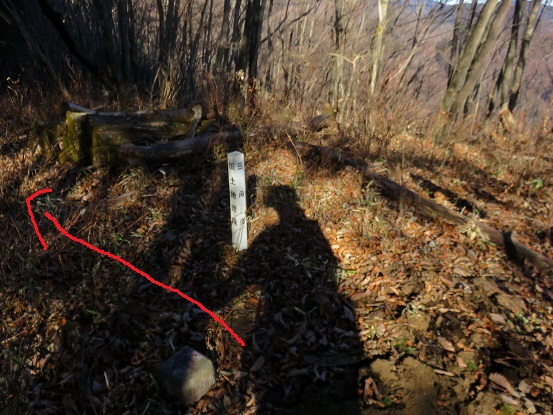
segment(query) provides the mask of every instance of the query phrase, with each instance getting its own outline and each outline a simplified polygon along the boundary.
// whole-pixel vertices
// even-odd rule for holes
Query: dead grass
[[[244,288],[244,282],[232,277],[241,258],[229,248],[225,148],[179,165],[129,168],[115,173],[60,164],[44,159],[28,146],[27,134],[36,118],[45,117],[44,106],[54,106],[24,88],[2,98],[10,110],[2,121],[0,156],[0,233],[4,238],[0,250],[0,311],[2,348],[0,394],[6,397],[3,413],[178,413],[179,408],[162,396],[149,376],[154,367],[177,348],[189,343],[216,359],[222,374],[214,390],[193,409],[196,414],[219,410],[235,414],[244,402],[253,399],[252,390],[243,390],[232,374],[241,351],[217,326],[200,315],[194,307],[155,288],[129,271],[59,236],[48,221],[39,219],[39,226],[51,248],[43,252],[30,225],[23,200],[38,188],[53,187],[54,193],[37,203],[37,211],[50,211],[73,234],[122,257],[158,279],[206,301],[220,314],[231,317],[241,310],[247,315],[259,301],[259,286],[250,286],[229,305],[220,299]],[[316,221],[339,262],[339,293],[352,303],[359,336],[367,354],[398,357],[404,352],[397,344],[409,345],[409,353],[427,361],[434,355],[427,343],[437,340],[434,332],[406,330],[410,310],[420,310],[436,323],[445,309],[463,308],[467,312],[458,318],[467,326],[489,331],[488,343],[478,343],[474,330],[467,328],[464,337],[452,332],[452,338],[478,349],[478,366],[489,367],[489,352],[500,353],[502,327],[489,324],[489,313],[504,313],[512,318],[514,330],[527,330],[513,317],[518,311],[490,300],[483,305],[472,297],[462,297],[466,285],[487,300],[488,292],[474,281],[484,280],[494,284],[493,299],[501,292],[492,276],[515,292],[519,283],[535,303],[526,302],[524,314],[539,326],[545,349],[531,349],[551,368],[545,356],[551,349],[550,305],[541,297],[551,290],[550,281],[539,275],[531,285],[524,283],[524,273],[508,262],[500,251],[451,227],[427,219],[382,198],[352,170],[308,162],[272,140],[251,138],[245,144],[249,173],[257,183],[250,208],[251,241],[278,222],[277,211],[262,204],[269,188],[283,184],[294,191],[307,218]],[[372,162],[373,169],[455,210],[462,199],[476,216],[498,228],[515,231],[519,240],[552,258],[553,247],[543,235],[552,226],[552,162],[544,149],[552,145],[547,119],[539,129],[507,132],[459,124],[447,144],[436,144],[406,103],[380,101],[359,110],[340,130],[302,138]],[[253,123],[280,124],[312,115],[298,113],[292,105],[280,110],[270,96],[260,93],[257,113],[237,111],[233,120],[244,129]],[[292,282],[299,269],[307,273],[317,266],[315,258],[307,258],[289,276]],[[524,373],[538,384],[543,368],[538,361],[531,360],[532,373]],[[543,405],[550,405],[543,381],[539,397]],[[221,111],[223,99],[217,95],[209,104]],[[464,372],[446,359],[446,370]],[[137,97],[132,97],[129,107],[144,105]],[[291,368],[301,364],[289,354]],[[478,376],[485,376],[485,370],[477,367]],[[302,333],[298,348],[305,347]]]

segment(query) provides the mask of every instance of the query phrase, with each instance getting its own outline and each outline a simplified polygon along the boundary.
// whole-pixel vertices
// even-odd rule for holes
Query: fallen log
[[[224,132],[212,134],[208,134],[184,140],[179,140],[166,143],[149,146],[144,146],[127,143],[122,144],[119,149],[119,153],[121,157],[130,161],[134,164],[138,161],[153,162],[167,161],[172,159],[184,157],[194,154],[211,147],[217,142],[235,140],[243,135],[238,131]]]
[[[143,146],[130,143],[125,143],[120,146],[119,153],[121,157],[126,159],[134,164],[139,161],[146,162],[153,162],[168,161],[172,159],[189,156],[212,147],[215,143],[236,140],[242,137],[241,131],[232,131],[230,132],[224,132],[208,134],[182,140],[177,140],[166,143],[147,146]],[[328,126],[328,117],[315,117],[305,124],[295,123],[288,125],[281,125],[252,129],[247,132],[248,137],[258,137],[262,136],[270,138],[277,137],[296,137],[302,134],[319,131]]]
[[[387,178],[372,171],[365,162],[345,157],[331,149],[291,139],[307,131],[317,131],[327,126],[328,118],[310,122],[305,126],[298,125],[286,126],[277,126],[251,130],[247,136],[286,137],[301,157],[315,157],[319,156],[334,163],[352,166],[360,171],[365,181],[371,182],[378,187],[383,195],[393,200],[399,201],[413,207],[425,215],[434,218],[439,218],[451,224],[459,226],[475,226],[488,241],[504,249],[509,259],[519,263],[527,260],[542,272],[553,275],[553,261],[541,254],[530,249],[519,242],[508,232],[501,232],[486,224],[453,211],[431,200],[427,199]],[[125,144],[120,148],[124,156],[129,159],[138,158],[142,160],[152,160],[159,161],[179,157],[187,156],[201,150],[207,149],[217,142],[240,138],[240,132],[235,132],[206,135],[192,139],[147,147],[130,144]]]
[[[380,189],[381,193],[389,198],[409,205],[426,215],[434,218],[438,217],[451,224],[463,226],[474,226],[486,237],[488,241],[504,249],[509,259],[521,264],[526,259],[539,270],[547,275],[553,275],[553,260],[525,246],[512,237],[511,232],[501,232],[486,224],[453,211],[431,200],[427,199],[387,178],[372,171],[364,162],[345,157],[330,149],[324,147],[297,141],[293,141],[294,149],[304,156],[312,156],[317,154],[332,162],[351,166],[360,171],[365,181],[371,182]]]
[[[201,116],[201,107],[184,110],[127,114],[119,113],[99,113],[68,102],[68,110],[62,130],[58,124],[55,134],[49,127],[38,125],[35,133],[39,138],[40,146],[54,145],[54,138],[59,142],[63,152],[71,155],[70,159],[86,163],[90,161],[96,164],[113,164],[115,160],[121,157],[128,160],[153,161],[162,161],[191,155],[199,151],[207,149],[220,142],[239,139],[241,135],[240,131],[223,132],[190,138]],[[511,232],[501,232],[482,222],[472,219],[425,198],[406,188],[370,170],[366,163],[345,157],[331,149],[291,139],[305,133],[318,131],[328,126],[329,117],[316,117],[305,125],[297,123],[285,126],[275,126],[250,130],[247,136],[286,137],[297,151],[303,156],[321,155],[332,162],[352,166],[362,173],[364,180],[373,182],[380,190],[383,195],[411,206],[428,216],[440,218],[451,224],[463,226],[474,226],[492,243],[504,249],[510,259],[520,263],[527,260],[542,272],[553,275],[553,260],[525,246],[512,237]],[[185,140],[178,140],[167,143],[148,146],[136,145],[138,132],[149,138],[159,125],[168,125],[179,120],[188,124],[186,133],[168,134],[164,132],[164,137],[175,138],[186,134],[189,138]],[[87,156],[89,149],[92,140],[92,157]],[[158,117],[156,122],[152,116]],[[61,139],[56,135],[61,133]],[[118,139],[122,134],[123,140]]]
[[[96,166],[106,165],[113,166],[119,163],[119,148],[123,143],[144,144],[181,138],[185,137],[190,138],[194,136],[202,115],[201,106],[197,105],[190,108],[171,110],[151,110],[131,112],[100,112],[88,109],[66,101],[60,108],[65,114],[64,122],[44,123],[37,123],[33,130],[34,136],[43,153],[48,157],[55,157],[62,162],[68,161],[88,165],[92,164]]]
[[[65,101],[61,103],[61,107],[59,111],[60,114],[64,114],[68,112],[82,113],[89,114],[96,114],[97,112],[93,110],[83,107],[71,102]]]

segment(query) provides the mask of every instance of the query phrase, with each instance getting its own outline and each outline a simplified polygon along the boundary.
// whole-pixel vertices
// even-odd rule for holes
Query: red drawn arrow
[[[175,293],[193,304],[197,306],[225,328],[238,342],[241,346],[245,346],[245,342],[219,317],[214,313],[205,307],[203,304],[183,293],[177,289],[159,282],[143,271],[137,268],[127,261],[120,257],[98,248],[81,239],[74,236],[67,232],[60,224],[49,212],[45,212],[44,216],[52,222],[59,232],[69,239],[82,245],[98,253],[114,260],[126,266],[146,279],[153,284],[161,287],[168,291]],[[47,250],[48,246],[45,241],[40,232],[31,207],[31,201],[37,197],[43,194],[52,192],[52,189],[43,189],[36,192],[32,195],[26,198],[27,209],[35,231],[44,249]]]

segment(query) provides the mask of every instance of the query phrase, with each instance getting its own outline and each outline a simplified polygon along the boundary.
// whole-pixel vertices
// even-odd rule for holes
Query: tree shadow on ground
[[[225,263],[224,254],[225,243],[230,237],[230,226],[227,173],[225,160],[215,156],[202,154],[188,165],[164,168],[168,176],[178,179],[179,186],[170,197],[169,213],[162,226],[156,229],[154,237],[143,256],[146,268],[152,277],[183,292],[200,301],[209,308],[211,304],[209,299],[218,297],[218,291],[221,281],[225,280],[223,271]],[[204,316],[197,316],[187,325],[194,333],[191,337],[183,336],[177,339],[186,344],[201,348],[204,341],[201,331],[205,322]],[[173,294],[168,294],[180,304],[174,306],[181,309],[190,306],[183,299]],[[159,291],[159,287],[147,286],[146,291]]]
[[[466,199],[461,197],[456,193],[432,182],[419,175],[411,173],[410,175],[412,179],[416,181],[422,189],[428,191],[430,197],[434,199],[437,193],[442,193],[448,200],[451,203],[455,206],[458,211],[470,213],[474,212],[475,206]],[[485,218],[487,214],[482,210],[477,210],[478,217]]]
[[[19,413],[25,405],[37,412],[52,410],[55,404],[48,397],[71,390],[77,394],[81,393],[85,388],[71,388],[79,384],[85,385],[87,381],[86,367],[90,360],[84,363],[83,356],[69,352],[63,330],[59,327],[59,332],[52,328],[51,321],[56,314],[54,304],[65,303],[66,307],[64,311],[57,310],[64,322],[71,321],[66,327],[79,324],[72,321],[80,320],[80,316],[71,315],[72,308],[68,303],[68,291],[85,282],[87,273],[96,258],[94,253],[87,252],[86,248],[77,246],[60,235],[43,215],[43,211],[50,211],[62,224],[83,206],[72,207],[70,203],[58,198],[74,186],[82,169],[64,166],[57,178],[37,183],[35,188],[28,190],[24,184],[34,182],[34,177],[41,174],[48,163],[41,157],[33,157],[23,168],[13,173],[1,187],[9,190],[9,196],[0,201],[0,211],[5,218],[0,229],[5,232],[4,244],[0,250],[0,285],[4,294],[0,299],[5,316],[17,316],[18,323],[33,326],[33,330],[23,331],[15,325],[18,331],[15,336],[7,338],[3,346],[7,357],[2,366],[2,371],[11,381],[6,394],[6,410],[10,413]],[[25,205],[26,197],[43,188],[53,188],[53,193],[32,202],[32,208],[40,230],[49,246],[48,252],[42,250]],[[61,386],[45,381],[52,372],[60,372],[77,360],[81,360],[69,382]],[[39,360],[54,349],[54,354],[49,355],[48,368],[39,368]],[[22,365],[13,356],[38,356]],[[52,341],[47,350],[40,340],[46,337]],[[83,402],[89,402],[89,396],[81,395]],[[25,304],[26,312],[22,315],[20,305]],[[101,188],[107,187],[107,179],[102,182]],[[102,197],[96,194],[90,200],[92,201]],[[13,334],[15,330],[6,330],[4,334]],[[52,196],[52,203],[47,201]]]
[[[294,190],[287,186],[276,186],[265,189],[264,204],[278,212],[279,221],[258,235],[233,269],[231,279],[236,290],[231,295],[235,298],[247,292],[254,294],[245,303],[255,317],[251,327],[237,319],[232,323],[247,343],[241,358],[240,371],[247,374],[242,378],[237,392],[244,397],[243,408],[247,396],[253,393],[259,413],[290,414],[333,414],[345,411],[351,414],[359,413],[356,395],[356,375],[351,363],[357,362],[362,350],[351,305],[338,292],[339,265],[317,222],[307,219],[299,204]]]
[[[492,176],[491,173],[466,160],[461,160],[454,156],[451,156],[445,160],[439,158],[435,155],[429,152],[423,155],[413,152],[407,152],[404,150],[384,150],[373,151],[356,149],[355,153],[343,154],[357,160],[385,160],[385,164],[388,168],[405,165],[409,167],[419,168],[430,173],[433,178],[436,173],[436,166],[441,166],[441,169],[447,168],[451,171],[456,173],[458,178],[466,182],[465,186],[470,193],[474,193],[477,197],[487,203],[491,203],[506,209],[515,209],[515,206],[510,202],[499,200],[496,196],[508,191],[510,188],[509,184]],[[467,205],[463,204],[460,206],[455,206],[460,210]]]

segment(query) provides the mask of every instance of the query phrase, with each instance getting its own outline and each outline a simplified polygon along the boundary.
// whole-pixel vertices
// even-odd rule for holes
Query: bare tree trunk
[[[266,21],[267,23],[267,34],[266,38],[267,42],[267,56],[272,56],[274,51],[273,29],[271,24],[274,0],[269,0],[269,4]],[[274,59],[273,64],[267,65],[267,66],[264,78],[264,84],[268,91],[271,91],[273,87],[273,77]]]
[[[216,56],[215,65],[214,69],[216,74],[220,76],[224,73],[229,58],[230,44],[230,20],[231,4],[231,0],[224,0],[222,21],[222,25],[221,29],[219,42]]]
[[[480,14],[465,44],[456,70],[442,102],[442,111],[445,115],[454,119],[458,117],[463,110],[467,99],[474,90],[476,84],[482,72],[486,58],[495,44],[499,33],[503,25],[504,20],[511,4],[509,0],[501,0],[501,1],[494,16],[496,1],[487,1]]]
[[[266,0],[247,0],[244,28],[242,35],[241,44],[236,65],[236,71],[243,70],[247,78],[251,81],[257,78],[258,66],[258,58],[260,46],[264,12],[266,4]]]
[[[136,23],[133,2],[132,0],[127,0],[127,11],[129,19],[129,27],[128,36],[130,48],[130,59],[132,78],[131,82],[135,82],[139,81],[139,61],[137,55],[139,49],[136,38]]]
[[[518,61],[514,76],[513,84],[511,88],[509,99],[508,108],[512,112],[516,106],[522,82],[522,78],[528,55],[531,41],[539,20],[538,14],[541,4],[541,0],[533,0],[532,3],[530,13],[527,20]]]
[[[343,4],[343,0],[334,0],[334,49],[333,64],[330,76],[329,101],[330,104],[333,109],[338,110],[338,104],[340,100],[342,81],[343,64],[344,44],[344,29],[342,20]]]
[[[165,11],[163,5],[163,0],[157,0],[157,6],[159,23],[158,36],[158,46],[159,50],[158,61],[160,64],[165,61],[165,56],[166,58],[168,48],[166,44],[165,33]]]
[[[119,32],[121,47],[121,70],[122,78],[124,83],[133,83],[133,71],[132,69],[134,64],[131,53],[131,49],[135,47],[131,45],[130,24],[129,9],[128,11],[129,4],[128,0],[117,0],[117,8]]]
[[[197,63],[199,55],[199,50],[202,30],[205,26],[205,21],[207,9],[208,1],[205,0],[201,11],[196,33],[189,32],[190,39],[189,52],[189,58],[187,66],[187,72],[186,79],[188,92],[192,96],[196,96],[196,75]],[[190,19],[192,15],[191,3],[189,3],[189,16],[186,18]],[[190,22],[189,26],[192,26]]]
[[[114,80],[116,87],[118,87],[121,83],[120,65],[118,63],[117,54],[114,42],[114,32],[112,14],[113,16],[113,0],[94,0],[94,6],[95,6],[100,24],[100,30],[102,38],[105,59],[106,61],[106,69],[109,77]]]
[[[450,60],[448,64],[448,85],[450,84],[454,73],[457,66],[460,53],[461,44],[460,43],[460,38],[462,27],[461,28],[464,8],[464,4],[463,0],[460,0],[458,5],[456,9],[456,16],[451,47]]]
[[[212,32],[211,28],[213,27],[213,0],[209,0],[209,9],[207,21],[207,27],[202,28],[204,32],[203,53],[203,64],[204,70],[209,72],[211,67],[212,57],[211,42]]]
[[[496,107],[507,110],[509,97],[509,92],[513,79],[515,59],[517,53],[519,33],[520,23],[521,23],[524,10],[523,0],[516,0],[511,29],[511,36],[507,52],[501,69],[493,89],[488,106],[488,114],[491,114]]]
[[[179,28],[179,21],[181,17],[180,12],[180,0],[169,0],[168,5],[168,12],[166,22],[166,36],[168,39],[169,49],[171,53],[175,50],[176,46],[177,36]]]
[[[241,13],[242,4],[242,0],[236,0],[235,5],[233,17],[233,30],[231,40],[231,47],[232,59],[229,59],[227,71],[230,72],[232,68],[232,63],[234,62],[236,72],[236,68],[238,64],[240,45],[240,40],[242,37],[242,30],[240,17]]]
[[[158,36],[159,48],[159,53],[158,58],[159,64],[166,69],[175,49],[180,17],[179,8],[180,10],[180,0],[157,0],[157,4],[159,24]]]
[[[357,109],[357,101],[360,95],[361,87],[361,79],[360,72],[358,64],[358,58],[361,59],[361,55],[356,53],[358,49],[358,43],[361,38],[362,40],[362,34],[366,20],[364,10],[360,10],[362,17],[358,27],[356,35],[348,37],[348,44],[356,54],[350,62],[351,65],[349,73],[343,95],[345,101],[347,100],[347,107],[346,111],[343,104],[340,112],[342,116],[342,120],[349,118],[348,111],[351,111],[352,115]],[[362,8],[363,7],[363,3],[359,2],[354,6]],[[352,13],[357,14],[357,10],[353,8]]]
[[[472,0],[470,12],[470,18],[467,26],[467,30],[473,27],[473,24],[476,17],[476,11],[478,3],[478,0]]]
[[[437,12],[431,16],[426,16],[426,21],[422,25],[426,4],[426,0],[424,0],[422,4],[420,4],[417,14],[417,20],[415,29],[412,40],[412,46],[410,54],[400,66],[399,64],[396,74],[390,79],[400,76],[398,83],[400,86],[405,79],[407,72],[407,70],[410,66],[419,48],[425,41],[430,28],[438,16]],[[413,81],[413,77],[411,77],[405,86],[409,86]]]
[[[380,77],[381,67],[381,63],[382,61],[384,48],[383,43],[384,35],[386,30],[387,22],[388,0],[378,0],[378,13],[379,21],[375,32],[372,56],[372,67],[369,91],[371,95],[374,95],[375,89]]]

